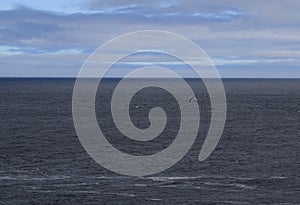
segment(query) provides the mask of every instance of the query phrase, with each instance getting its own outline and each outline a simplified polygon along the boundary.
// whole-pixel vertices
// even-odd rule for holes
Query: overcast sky
[[[211,1],[197,0],[154,0],[148,1],[126,0],[121,1],[113,0],[89,0],[85,1],[79,0],[53,0],[49,1],[33,0],[5,0],[0,2],[0,77],[75,77],[87,56],[103,43],[123,33],[149,29],[169,31],[177,33],[190,39],[202,48],[210,56],[222,77],[271,77],[300,78],[300,0],[267,0],[263,1],[257,0],[246,1],[234,0]],[[172,63],[166,66],[172,67]]]

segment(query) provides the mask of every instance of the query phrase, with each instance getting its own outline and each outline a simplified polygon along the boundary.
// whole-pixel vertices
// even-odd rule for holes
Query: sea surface
[[[192,79],[187,81],[193,89],[197,97],[201,115],[200,130],[194,144],[185,157],[172,167],[158,174],[142,177],[133,177],[116,174],[100,166],[86,153],[77,136],[72,119],[72,93],[75,79],[25,79],[4,78],[0,80],[0,204],[169,204],[280,204],[285,205],[300,204],[300,79],[223,79],[227,100],[227,118],[223,134],[216,149],[208,159],[203,162],[198,162],[198,156],[210,122],[210,105],[209,96],[201,81]],[[148,111],[157,106],[164,108],[168,119],[165,129],[160,136],[149,142],[135,142],[122,135],[115,126],[110,111],[111,94],[120,79],[106,79],[99,86],[96,101],[96,111],[99,125],[111,144],[121,151],[136,155],[150,155],[165,149],[174,140],[180,123],[179,107],[172,95],[164,90],[154,87],[142,90],[135,95],[130,106],[130,115],[134,124],[143,130],[149,126]]]

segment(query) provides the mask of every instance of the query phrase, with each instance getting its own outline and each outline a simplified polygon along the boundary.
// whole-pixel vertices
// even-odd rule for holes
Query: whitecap
[[[131,197],[135,197],[137,195],[133,194],[119,193],[113,193],[113,194],[121,196]]]
[[[132,186],[141,187],[146,187],[148,185],[144,184],[135,184]]]
[[[269,178],[274,179],[286,179],[288,177],[278,176],[272,176]]]
[[[150,179],[156,181],[167,181],[182,180],[187,180],[192,179],[203,178],[203,176],[194,176],[190,177],[186,176],[180,176],[176,177],[147,177],[147,179]]]
[[[162,199],[154,198],[146,198],[146,200],[155,201],[162,201]]]

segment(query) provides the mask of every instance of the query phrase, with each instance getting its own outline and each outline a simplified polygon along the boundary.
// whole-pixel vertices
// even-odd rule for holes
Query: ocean
[[[210,105],[209,96],[201,81],[193,79],[186,80],[195,92],[200,108],[200,129],[195,142],[185,157],[172,167],[160,173],[142,177],[126,176],[111,172],[97,163],[86,153],[77,136],[72,119],[72,93],[75,79],[17,78],[0,78],[0,204],[170,204],[300,204],[300,79],[223,79],[227,101],[227,117],[224,132],[217,147],[209,158],[202,162],[198,162],[198,156],[210,122]],[[135,142],[122,135],[115,127],[109,108],[112,92],[120,79],[105,79],[99,87],[96,102],[96,112],[99,125],[110,143],[120,150],[135,155],[150,155],[168,147],[176,135],[179,124],[178,105],[170,93],[158,88],[143,89],[135,95],[130,106],[130,112],[133,123],[141,129],[149,127],[148,111],[151,107],[158,106],[164,108],[168,118],[166,127],[160,136],[148,142]]]

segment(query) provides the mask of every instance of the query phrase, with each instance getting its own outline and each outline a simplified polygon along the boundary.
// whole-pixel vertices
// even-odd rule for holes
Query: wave
[[[0,176],[0,180],[19,180],[30,181],[28,180],[36,181],[59,180],[72,179],[76,179],[80,178],[84,180],[85,179],[89,179],[100,180],[104,179],[117,180],[136,180],[136,179],[146,181],[148,180],[164,182],[172,182],[189,181],[193,180],[194,181],[207,181],[225,180],[233,182],[246,182],[256,180],[268,180],[270,179],[283,180],[288,178],[284,176],[274,176],[252,177],[242,177],[219,175],[209,175],[187,176],[159,176],[141,177],[119,176],[98,176],[96,175],[92,176],[70,175],[47,175],[43,174],[43,175],[38,174],[36,175],[29,172],[18,171],[14,171],[10,173],[4,171],[0,171],[1,175]],[[134,186],[147,186],[147,183],[135,183]],[[241,183],[231,183],[233,184],[237,184],[236,186]]]
[[[42,181],[59,180],[69,179],[72,177],[68,176],[60,175],[44,176],[38,176],[22,175],[12,175],[8,176],[0,176],[0,180],[12,180],[29,181]]]
[[[203,182],[203,184],[211,186],[217,186],[230,187],[234,187],[246,189],[255,189],[255,186],[251,186],[243,184],[237,183],[226,183],[210,182]]]
[[[197,176],[191,177],[183,176],[179,176],[177,177],[174,176],[170,177],[146,177],[146,179],[150,179],[156,181],[165,181],[180,180],[185,180],[196,179],[203,178],[203,176]]]
[[[256,177],[237,177],[233,176],[217,175],[203,175],[199,176],[170,176],[152,177],[143,177],[146,179],[150,179],[156,181],[172,181],[183,180],[202,179],[230,179],[243,181],[247,181],[265,179],[287,179],[287,177],[281,176],[274,176]]]

